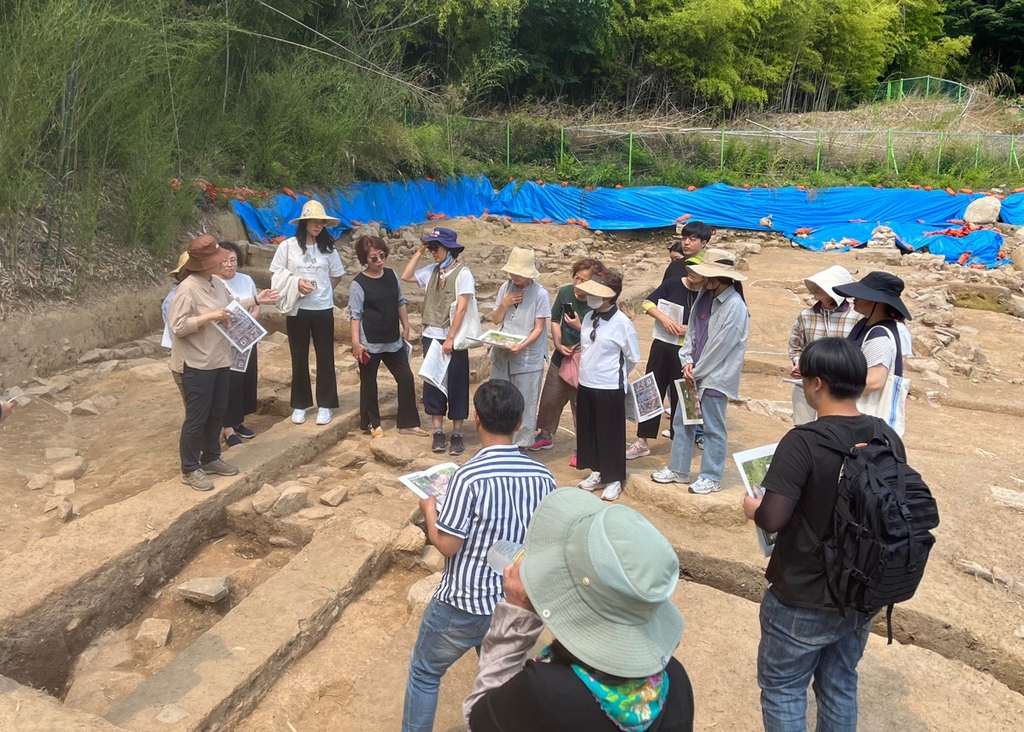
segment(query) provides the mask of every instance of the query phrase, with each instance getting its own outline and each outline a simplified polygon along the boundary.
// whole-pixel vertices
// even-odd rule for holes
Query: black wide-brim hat
[[[904,316],[906,320],[912,320],[912,316],[900,296],[904,290],[905,284],[899,277],[883,271],[875,271],[868,274],[857,282],[832,287],[834,292],[840,296],[887,304],[894,308]]]

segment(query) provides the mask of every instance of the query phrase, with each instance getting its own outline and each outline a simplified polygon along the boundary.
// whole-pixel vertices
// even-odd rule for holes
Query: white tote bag
[[[889,370],[884,386],[877,392],[861,397],[858,401],[858,408],[861,413],[879,417],[889,425],[901,438],[905,432],[906,410],[906,400],[910,386],[910,379],[904,376],[896,376],[896,366],[894,362],[894,367]],[[897,362],[902,358],[900,344],[896,340],[895,345]],[[887,327],[881,326],[888,338],[895,341],[893,334]]]
[[[465,315],[458,331],[453,338],[453,349],[461,351],[476,347],[481,347],[486,345],[473,339],[481,337],[482,331],[479,314],[475,295],[471,297]],[[451,304],[449,322],[453,322],[458,302],[458,298]]]

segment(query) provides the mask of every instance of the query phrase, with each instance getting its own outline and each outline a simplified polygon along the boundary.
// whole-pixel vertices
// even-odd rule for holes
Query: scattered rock
[[[298,478],[298,482],[304,485],[311,487],[316,486],[323,482],[324,478],[318,475],[309,475]]]
[[[280,345],[286,343],[288,339],[286,334],[282,332],[278,331],[270,332],[263,341]]]
[[[48,471],[44,471],[33,476],[27,481],[27,488],[34,491],[46,488],[53,483],[54,479],[52,472]]]
[[[276,535],[269,537],[268,541],[271,546],[287,548],[294,548],[298,546],[294,541],[284,536]]]
[[[157,618],[148,618],[143,621],[135,638],[136,642],[142,645],[153,648],[162,648],[167,644],[171,631],[171,623],[169,620]]]
[[[969,203],[966,209],[963,217],[964,221],[973,224],[995,224],[999,219],[1001,207],[1001,201],[994,196],[985,196],[974,200]]]
[[[189,580],[179,585],[178,590],[180,597],[198,604],[213,604],[222,600],[228,596],[230,588],[229,577],[205,577]]]
[[[367,542],[378,548],[386,546],[392,543],[399,532],[390,525],[382,520],[371,518],[361,518],[353,521],[349,529],[351,536],[355,539]]]
[[[58,519],[65,524],[70,521],[76,513],[73,504],[65,498],[62,498],[56,507]]]
[[[113,371],[118,367],[119,363],[117,360],[112,360],[108,361],[103,361],[94,367],[94,371],[98,374],[106,374]]]
[[[58,496],[67,496],[75,493],[75,484],[74,480],[55,480],[53,490],[53,495]]]
[[[327,460],[328,465],[341,469],[358,466],[366,462],[366,456],[359,448],[347,448],[339,451]]]
[[[401,440],[397,437],[387,436],[372,440],[369,444],[369,450],[378,463],[382,463],[392,467],[403,468],[411,462],[415,456],[412,442],[408,440]]]
[[[76,479],[82,477],[85,473],[87,468],[87,464],[81,456],[76,456],[61,460],[53,465],[51,469],[55,480],[61,480]]]
[[[274,486],[270,484],[264,484],[260,490],[252,497],[252,506],[256,513],[262,515],[267,513],[274,505],[280,496],[280,491]]]
[[[327,506],[312,506],[312,507],[301,509],[295,514],[297,518],[308,520],[322,520],[334,517],[334,510]]]
[[[99,416],[99,410],[91,400],[84,400],[73,407],[71,411],[71,415],[82,416]]]
[[[319,499],[321,503],[327,506],[336,507],[347,500],[349,492],[347,487],[341,486],[325,493]]]
[[[146,383],[164,382],[171,377],[170,372],[166,363],[153,363],[135,366],[127,370],[130,377],[138,381]]]
[[[423,548],[419,558],[419,562],[423,567],[432,572],[440,572],[444,569],[445,560],[444,556],[432,545],[428,545]]]
[[[52,447],[45,450],[45,459],[49,462],[63,460],[76,457],[78,454],[78,449],[67,447]]]
[[[1018,491],[997,486],[990,486],[990,492],[995,502],[1000,505],[1024,511],[1024,492]]]
[[[426,606],[432,598],[441,580],[442,572],[438,572],[418,581],[411,586],[408,592],[407,599],[408,605],[411,611],[416,611]]]
[[[98,363],[102,361],[108,360],[112,357],[109,349],[92,349],[81,356],[78,361],[79,364],[85,364]]]
[[[273,516],[280,517],[286,516],[294,513],[304,508],[307,500],[307,488],[295,481],[290,481],[279,486],[280,494],[270,511]]]
[[[420,553],[423,549],[426,543],[426,538],[423,531],[417,525],[409,525],[402,529],[394,543],[394,551],[413,553]]]

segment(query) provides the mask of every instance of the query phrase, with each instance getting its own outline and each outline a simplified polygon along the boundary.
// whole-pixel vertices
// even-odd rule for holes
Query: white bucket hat
[[[534,280],[540,277],[540,273],[537,269],[535,263],[535,255],[533,250],[525,248],[515,247],[511,251],[508,261],[501,271],[505,272],[512,275],[517,275],[529,279]]]
[[[837,305],[841,305],[845,298],[834,291],[833,287],[849,284],[854,281],[850,272],[840,265],[834,265],[805,279],[804,283],[809,289],[812,283],[822,289]]]

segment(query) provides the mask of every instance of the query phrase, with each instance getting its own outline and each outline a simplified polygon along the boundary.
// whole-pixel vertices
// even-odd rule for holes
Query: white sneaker
[[[651,474],[651,479],[656,482],[661,484],[678,483],[690,483],[689,475],[678,473],[667,467]]]
[[[661,432],[661,436],[665,438],[670,438],[672,437],[672,433],[670,429],[666,429]]]
[[[689,492],[696,494],[708,494],[720,491],[721,489],[721,482],[715,482],[702,476],[689,487]]]
[[[622,491],[622,485],[620,481],[615,481],[607,484],[601,496],[602,500],[611,502],[617,500]]]
[[[297,424],[304,424],[306,417],[306,410],[302,409],[294,409],[291,418],[292,423]]]
[[[601,486],[601,474],[596,471],[592,471],[588,477],[578,483],[578,487],[583,490],[592,491]]]
[[[332,421],[333,415],[332,410],[328,408],[321,408],[318,409],[316,421],[316,425],[327,425]]]
[[[627,461],[650,455],[651,452],[647,443],[638,440],[633,443],[627,448],[625,456]]]

